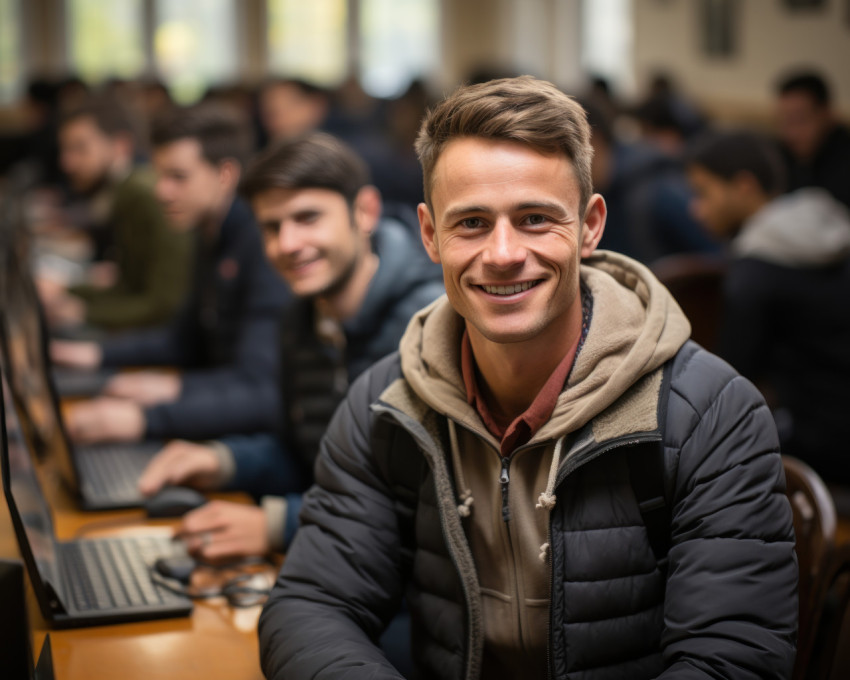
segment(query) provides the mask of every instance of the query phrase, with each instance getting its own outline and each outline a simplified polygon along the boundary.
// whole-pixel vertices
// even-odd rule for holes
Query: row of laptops
[[[151,459],[164,443],[157,441],[110,444],[79,445],[71,440],[64,425],[59,404],[59,394],[51,375],[46,328],[37,293],[27,263],[7,251],[1,254],[3,270],[0,281],[0,366],[7,376],[20,411],[23,426],[28,431],[40,458],[51,452],[57,457],[56,461],[64,482],[84,510],[103,510],[142,507],[144,499],[137,486],[138,480]]]
[[[46,326],[29,266],[25,228],[18,201],[4,200],[0,206],[0,381],[3,393],[0,402],[0,466],[3,488],[20,551],[43,617],[57,627],[106,624],[187,615],[192,609],[191,599],[172,591],[153,576],[152,567],[157,558],[174,556],[182,547],[161,534],[135,535],[128,537],[60,541],[56,538],[50,509],[40,484],[35,465],[49,452],[54,457],[63,481],[83,509],[94,510],[141,507],[144,500],[137,487],[138,479],[152,456],[161,448],[162,442],[78,446],[70,439],[63,423],[56,387],[51,377]]]

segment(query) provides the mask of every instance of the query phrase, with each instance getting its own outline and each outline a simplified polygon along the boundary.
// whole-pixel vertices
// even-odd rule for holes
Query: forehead
[[[567,202],[578,201],[579,189],[572,162],[564,153],[543,153],[527,145],[511,141],[468,137],[453,140],[446,144],[436,162],[432,176],[432,200],[446,208],[448,204],[465,201],[486,194],[492,199],[521,197],[525,199],[546,195],[549,199],[555,198]]]
[[[73,137],[78,138],[82,137],[107,139],[108,137],[97,125],[94,119],[91,116],[85,115],[70,120],[64,123],[60,129],[60,135],[64,137]]]

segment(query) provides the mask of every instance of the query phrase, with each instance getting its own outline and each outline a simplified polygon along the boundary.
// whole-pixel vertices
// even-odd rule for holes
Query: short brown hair
[[[174,109],[153,121],[151,136],[151,141],[154,148],[164,146],[185,139],[193,139],[199,141],[204,159],[210,164],[217,165],[223,161],[230,160],[243,164],[251,147],[250,131],[246,122],[236,111],[225,105],[214,103],[204,103],[191,107]]]
[[[421,127],[415,146],[423,170],[425,199],[429,206],[434,167],[445,145],[453,139],[467,137],[512,141],[524,144],[544,153],[563,153],[571,160],[577,177],[580,193],[580,206],[582,213],[592,193],[591,164],[593,152],[590,143],[590,130],[584,109],[573,99],[548,82],[528,76],[493,80],[479,84],[462,86],[427,113]]]
[[[120,135],[126,135],[136,139],[136,122],[128,109],[123,102],[113,97],[105,95],[98,95],[88,97],[83,101],[61,115],[58,126],[60,129],[71,123],[81,119],[90,119],[103,134],[109,137],[116,137]]]
[[[314,132],[301,137],[276,144],[264,152],[251,163],[245,175],[240,192],[251,201],[259,193],[272,189],[298,189],[317,188],[330,190],[342,195],[348,204],[352,207],[360,190],[370,183],[369,168],[351,147],[328,133]]]

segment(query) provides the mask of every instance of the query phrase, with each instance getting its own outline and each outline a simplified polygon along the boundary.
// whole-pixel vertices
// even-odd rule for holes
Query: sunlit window
[[[348,42],[346,30],[347,14],[347,0],[269,0],[267,5],[268,11],[268,50],[270,71],[277,75],[302,78],[326,86],[338,85],[347,75]]]
[[[68,43],[72,68],[87,82],[98,82],[110,77],[135,78],[144,71],[145,63],[142,0],[67,0],[67,21]]]
[[[208,85],[236,81],[238,74],[238,64],[236,40],[236,8],[233,0],[157,0],[154,39],[154,49],[157,71],[169,87],[176,100],[182,103],[191,103],[201,96]]]
[[[21,32],[19,0],[0,0],[0,103],[6,103],[14,101],[19,95],[23,80],[20,37]]]
[[[586,72],[606,78],[619,92],[628,92],[634,88],[634,78],[632,58],[633,37],[632,0],[585,0],[582,4],[582,66]]]
[[[360,35],[360,76],[363,87],[371,96],[390,97],[400,94],[414,78],[426,75],[437,66],[439,17],[439,0],[361,0],[359,21]]]

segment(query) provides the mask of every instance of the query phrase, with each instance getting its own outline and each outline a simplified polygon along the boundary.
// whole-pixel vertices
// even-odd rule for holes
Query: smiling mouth
[[[534,280],[514,284],[502,285],[479,285],[480,288],[489,294],[494,295],[508,296],[511,295],[526,291],[540,283],[540,280]]]

